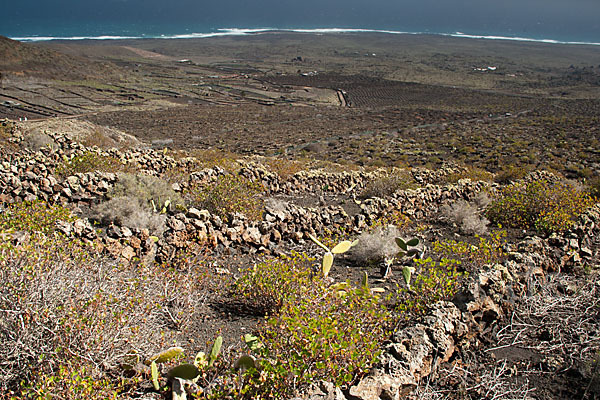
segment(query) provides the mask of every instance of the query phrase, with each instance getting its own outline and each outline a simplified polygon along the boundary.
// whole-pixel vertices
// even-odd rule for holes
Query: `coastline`
[[[549,38],[541,39],[516,36],[485,35],[471,34],[460,32],[449,33],[423,32],[415,32],[371,29],[355,28],[317,28],[313,29],[293,28],[254,28],[250,29],[232,28],[222,28],[215,32],[182,34],[158,35],[120,36],[116,35],[82,36],[61,37],[57,36],[25,36],[17,37],[9,36],[9,38],[15,40],[23,42],[38,42],[60,40],[70,41],[93,40],[105,41],[114,40],[159,39],[198,39],[231,36],[248,36],[262,34],[297,33],[322,35],[329,34],[370,34],[409,35],[425,35],[460,38],[518,42],[540,43],[551,44],[600,46],[600,42],[572,41],[563,41]]]

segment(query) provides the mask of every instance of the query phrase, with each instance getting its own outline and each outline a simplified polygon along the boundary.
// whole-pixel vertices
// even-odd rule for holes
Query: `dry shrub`
[[[152,140],[151,145],[152,149],[165,149],[167,148],[174,143],[173,139],[167,138],[169,139],[158,139]]]
[[[20,144],[22,148],[27,150],[34,151],[38,151],[44,148],[49,148],[56,149],[59,147],[52,138],[47,133],[37,130],[33,130],[25,134]]]
[[[112,222],[120,226],[139,229],[147,229],[152,235],[161,236],[165,229],[166,215],[153,212],[145,201],[137,198],[130,198],[121,196],[115,197],[98,205],[94,209],[96,215],[96,219],[100,220],[104,224],[109,224]]]
[[[304,169],[309,170],[320,170],[327,173],[339,173],[351,171],[356,171],[360,169],[359,165],[353,164],[343,159],[339,159],[335,162],[324,160],[302,157],[297,157],[296,160],[306,166]]]
[[[392,258],[398,253],[399,249],[395,242],[395,238],[401,236],[400,230],[394,225],[379,226],[370,231],[364,232],[359,236],[357,245],[352,248],[349,256],[357,265],[369,265],[376,264],[386,259]]]
[[[233,174],[239,172],[241,168],[241,164],[236,160],[241,157],[237,154],[217,149],[193,149],[188,152],[188,155],[197,159],[200,167],[203,168],[207,168],[220,167]]]
[[[200,264],[189,262],[186,269],[151,266],[120,265],[100,256],[94,248],[54,233],[29,225],[27,238],[15,244],[9,231],[4,230],[12,224],[4,224],[0,231],[0,392],[20,392],[18,398],[28,398],[36,393],[42,398],[87,398],[71,390],[85,390],[73,382],[57,383],[55,377],[76,380],[75,375],[62,376],[64,368],[90,380],[91,387],[107,378],[106,369],[111,370],[121,362],[126,354],[134,352],[144,358],[171,343],[181,331],[183,335],[190,334],[200,315],[197,306],[202,303],[200,287],[203,283]],[[105,398],[111,398],[117,393],[107,393]]]
[[[168,199],[172,205],[184,204],[183,200],[171,187],[169,183],[159,178],[147,175],[133,175],[128,173],[119,175],[119,180],[108,194],[109,200],[98,205],[94,209],[96,213],[95,218],[106,223],[115,222],[122,226],[141,229],[145,228],[159,236],[164,230],[165,216],[159,213]]]
[[[4,150],[13,151],[17,150],[18,146],[10,140],[13,138],[15,128],[15,124],[8,120],[2,120],[0,123],[0,149]]]
[[[590,179],[586,182],[586,189],[589,194],[594,197],[598,199],[600,199],[600,176],[597,176]]]
[[[270,171],[277,174],[281,180],[285,181],[295,174],[304,169],[307,166],[303,163],[298,161],[278,158],[274,158],[267,160],[266,165]]]
[[[469,179],[472,181],[480,181],[491,182],[495,176],[493,174],[483,169],[470,166],[468,166],[458,172],[450,173],[443,178],[446,183],[455,183],[462,179]]]
[[[364,199],[375,197],[383,198],[391,196],[394,193],[399,190],[404,190],[416,187],[416,183],[409,171],[403,169],[401,170],[395,170],[382,176],[376,178],[368,182],[361,191],[358,197]]]
[[[82,144],[87,147],[91,147],[95,146],[102,149],[106,149],[117,148],[124,149],[139,145],[141,143],[133,136],[129,135],[106,128],[102,127],[96,127],[81,139]]]
[[[121,197],[125,197],[133,199],[137,199],[148,204],[152,210],[152,201],[157,208],[165,204],[168,199],[172,205],[183,204],[185,203],[179,194],[173,190],[169,182],[153,176],[142,174],[134,175],[129,173],[119,174],[119,179],[112,189],[109,194],[109,198]]]
[[[462,199],[459,199],[453,203],[442,206],[442,214],[448,219],[456,223],[461,231],[466,234],[482,235],[487,233],[487,226],[489,222],[486,217],[481,216],[477,205],[468,202]]]
[[[495,174],[494,181],[497,183],[504,184],[508,184],[522,179],[526,177],[529,172],[531,172],[531,168],[526,168],[522,166],[508,165],[503,167],[500,171]]]

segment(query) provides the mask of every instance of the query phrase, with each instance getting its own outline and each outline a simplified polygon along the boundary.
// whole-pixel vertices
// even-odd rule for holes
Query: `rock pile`
[[[418,219],[438,211],[438,205],[447,200],[473,198],[487,183],[464,180],[455,185],[438,186],[430,184],[418,189],[398,191],[389,199],[373,198],[365,200],[355,207],[360,211],[351,216],[343,207],[334,205],[306,208],[280,200],[267,201],[262,221],[249,221],[243,214],[232,215],[227,222],[205,210],[189,209],[185,212],[169,210],[166,216],[166,228],[159,237],[150,238],[152,233],[129,226],[119,226],[116,222],[104,229],[105,233],[99,237],[110,254],[129,261],[134,257],[148,261],[158,256],[158,261],[164,261],[178,249],[185,248],[190,240],[223,247],[236,246],[247,252],[276,252],[281,241],[303,242],[309,234],[316,235],[323,233],[325,228],[334,229],[343,227],[349,232],[358,233],[393,209]],[[187,182],[173,184],[173,189],[180,192],[193,183],[209,184],[227,172],[219,167],[196,170],[198,163],[191,157],[175,159],[160,151],[149,149],[112,150],[104,151],[97,148],[87,148],[63,135],[51,135],[57,146],[45,148],[35,152],[26,150],[13,154],[0,165],[0,182],[3,188],[0,201],[8,203],[40,199],[55,204],[68,205],[75,210],[85,210],[105,200],[108,192],[119,180],[119,174],[104,172],[79,173],[62,178],[55,172],[61,163],[90,151],[117,160],[123,165],[134,166],[138,172],[156,176],[174,168],[188,176]],[[357,171],[336,173],[317,171],[301,171],[284,180],[259,163],[239,161],[243,164],[239,174],[261,183],[269,196],[291,196],[300,193],[310,193],[316,196],[324,191],[348,195],[378,176],[378,172]],[[90,240],[96,237],[90,222],[84,218],[69,226],[62,226],[61,230],[68,234]]]

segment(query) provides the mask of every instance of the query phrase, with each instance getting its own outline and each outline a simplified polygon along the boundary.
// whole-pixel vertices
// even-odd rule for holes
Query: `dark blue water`
[[[51,38],[178,37],[194,37],[251,34],[253,29],[265,28],[299,30],[353,30],[358,29],[399,32],[446,34],[454,35],[458,32],[470,36],[539,41],[600,43],[600,0],[594,0],[344,0],[253,0],[223,0],[217,1],[195,0],[76,0],[23,0],[15,1],[2,0],[3,21],[0,25],[0,34],[22,40],[42,40]]]

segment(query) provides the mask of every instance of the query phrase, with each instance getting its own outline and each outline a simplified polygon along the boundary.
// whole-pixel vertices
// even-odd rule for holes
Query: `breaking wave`
[[[56,40],[112,40],[135,39],[181,39],[204,38],[228,36],[242,36],[260,34],[284,32],[288,32],[316,34],[370,33],[393,34],[428,35],[434,35],[474,39],[499,40],[556,44],[585,45],[596,45],[600,46],[600,42],[568,41],[564,41],[553,39],[543,39],[520,37],[489,35],[481,35],[469,34],[461,32],[447,33],[417,32],[354,28],[317,28],[313,29],[293,28],[279,29],[281,28],[254,28],[250,29],[236,28],[219,28],[216,32],[202,33],[178,34],[144,35],[134,36],[103,35],[101,36],[73,36],[69,37],[51,36],[41,36],[11,37],[11,39],[28,42]]]

